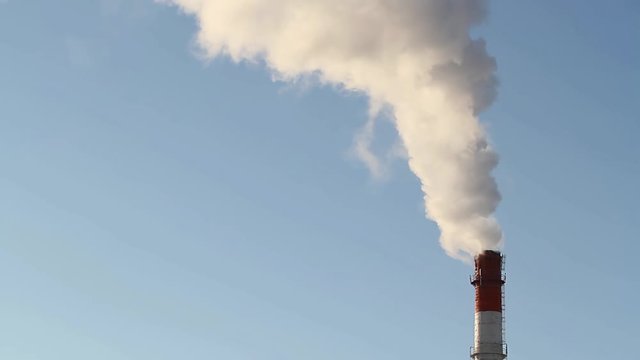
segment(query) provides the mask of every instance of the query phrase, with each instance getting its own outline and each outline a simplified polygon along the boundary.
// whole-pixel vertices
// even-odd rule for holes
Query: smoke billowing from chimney
[[[373,110],[389,108],[408,158],[409,166],[421,181],[427,217],[435,221],[441,230],[440,242],[449,255],[467,258],[487,249],[498,249],[503,236],[493,214],[501,198],[491,172],[498,160],[477,117],[478,113],[492,103],[496,93],[495,60],[486,53],[484,40],[471,38],[470,29],[485,19],[486,1],[476,0],[160,0],[174,4],[198,19],[200,29],[196,41],[206,57],[225,55],[236,61],[264,61],[278,80],[295,81],[303,77],[309,77],[350,90],[363,92],[369,97]],[[359,143],[359,152],[376,173],[380,164],[366,148],[369,141]]]

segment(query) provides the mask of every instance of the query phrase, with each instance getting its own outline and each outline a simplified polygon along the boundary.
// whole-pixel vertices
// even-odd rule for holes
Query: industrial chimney
[[[503,257],[500,252],[488,250],[475,257],[475,272],[471,279],[471,283],[475,288],[475,313],[474,344],[470,351],[472,360],[504,360],[507,356],[507,347],[504,341],[504,317],[503,288],[505,281],[503,270]]]

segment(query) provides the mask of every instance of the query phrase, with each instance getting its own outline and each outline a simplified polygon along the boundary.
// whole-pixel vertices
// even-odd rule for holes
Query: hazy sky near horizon
[[[0,300],[0,359],[131,359],[318,360],[465,359],[472,341],[473,289],[468,283],[471,266],[447,257],[439,246],[436,225],[424,219],[419,184],[402,160],[394,162],[387,180],[375,182],[349,152],[355,133],[367,120],[366,98],[327,87],[274,83],[261,64],[234,64],[225,58],[204,62],[193,51],[194,20],[170,7],[144,0],[62,1],[0,0]],[[640,204],[640,110],[640,5],[635,1],[492,1],[488,22],[477,30],[498,62],[499,90],[497,102],[480,116],[502,161],[495,172],[503,197],[497,216],[505,232],[507,261],[507,339],[511,357],[521,360],[547,358],[586,359],[623,358],[635,353],[640,285],[638,267]],[[391,124],[382,124],[378,145],[392,144],[395,135]]]

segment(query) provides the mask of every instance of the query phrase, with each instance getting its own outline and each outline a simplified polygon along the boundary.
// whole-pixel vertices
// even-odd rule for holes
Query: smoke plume
[[[502,243],[501,230],[493,215],[501,197],[491,173],[498,160],[477,117],[478,113],[492,102],[496,93],[495,60],[486,53],[484,40],[470,37],[470,29],[485,18],[487,1],[477,0],[162,0],[176,5],[199,20],[197,42],[206,57],[227,56],[236,61],[263,61],[280,81],[295,81],[303,77],[313,77],[322,82],[365,93],[370,99],[374,113],[381,108],[389,108],[407,155],[410,168],[421,181],[427,217],[436,222],[441,232],[440,242],[447,253],[455,257],[466,258],[487,249],[497,249]],[[374,168],[380,164],[366,148],[367,141],[359,141],[363,147],[359,151]],[[364,137],[371,136],[366,128]]]

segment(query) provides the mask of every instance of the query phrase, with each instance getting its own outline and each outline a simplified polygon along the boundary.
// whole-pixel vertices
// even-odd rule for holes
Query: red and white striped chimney
[[[503,272],[503,258],[500,252],[488,250],[475,257],[475,272],[471,279],[471,283],[475,288],[475,312],[474,345],[471,349],[471,360],[504,360],[507,356],[507,348],[504,341],[503,290],[505,279]]]

